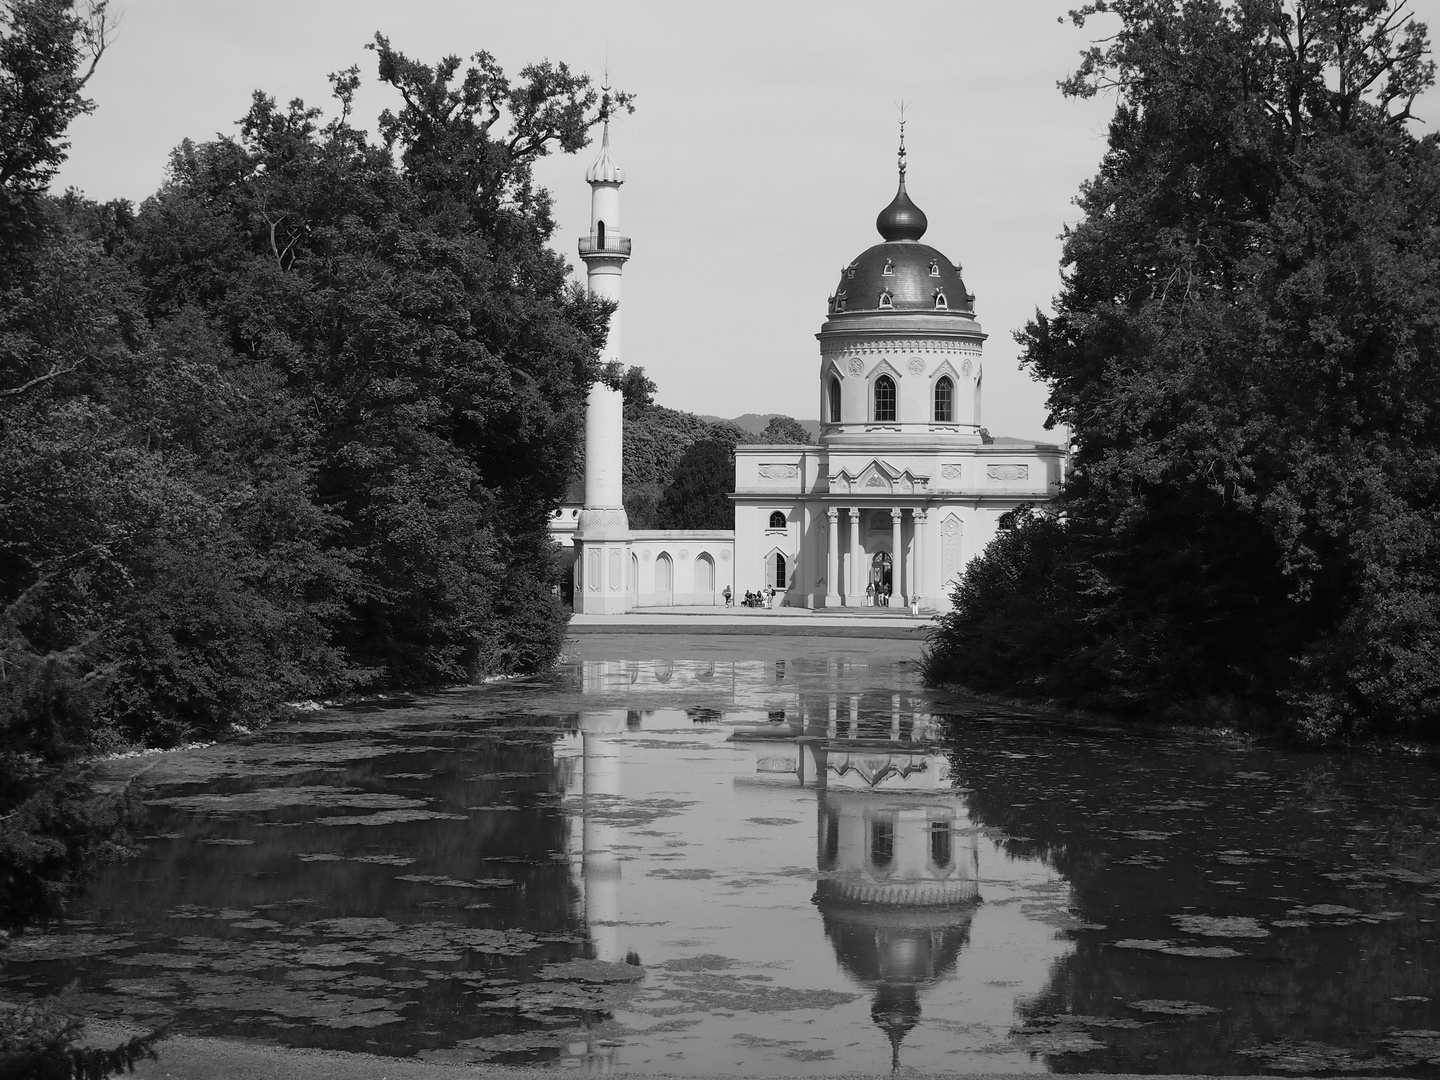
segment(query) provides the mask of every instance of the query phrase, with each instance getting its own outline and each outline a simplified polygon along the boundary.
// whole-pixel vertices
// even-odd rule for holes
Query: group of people
[[[772,607],[776,590],[772,587],[768,587],[760,591],[747,590],[741,602],[741,606],[752,608]],[[733,606],[734,596],[728,584],[722,591],[726,607]]]

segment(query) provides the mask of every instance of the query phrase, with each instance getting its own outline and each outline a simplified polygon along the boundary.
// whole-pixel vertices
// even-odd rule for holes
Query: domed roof
[[[926,215],[907,195],[905,180],[906,168],[902,126],[902,139],[899,155],[899,185],[893,200],[877,215],[876,226],[884,242],[866,250],[843,270],[841,280],[829,302],[831,316],[863,312],[948,312],[973,319],[973,297],[965,287],[959,268],[935,248],[919,243],[928,226]]]
[[[936,249],[913,240],[899,240],[873,245],[845,267],[830,303],[831,314],[883,311],[912,312],[949,312],[968,317],[974,317],[973,296],[968,293],[958,268]]]

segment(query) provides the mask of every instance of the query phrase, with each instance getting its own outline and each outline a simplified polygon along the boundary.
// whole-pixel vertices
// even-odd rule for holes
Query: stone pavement
[[[575,614],[570,623],[571,633],[675,634],[774,635],[839,637],[922,638],[932,623],[934,612],[923,612],[917,617],[900,608],[815,609],[784,607],[777,608],[669,607],[639,609],[619,615]]]

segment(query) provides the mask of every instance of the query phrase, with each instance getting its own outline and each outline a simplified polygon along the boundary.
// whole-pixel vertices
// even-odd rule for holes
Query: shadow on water
[[[70,927],[18,941],[0,971],[5,996],[41,993],[77,979],[81,1004],[94,1013],[145,1021],[172,1016],[181,1030],[456,1061],[555,1062],[587,1070],[815,1075],[854,1070],[1362,1073],[1440,1074],[1440,1014],[1433,989],[1440,868],[1434,772],[1418,764],[1245,749],[1191,734],[1088,728],[1029,718],[918,690],[909,642],[588,638],[553,676],[311,715],[248,740],[154,759],[143,854],[108,871]]]

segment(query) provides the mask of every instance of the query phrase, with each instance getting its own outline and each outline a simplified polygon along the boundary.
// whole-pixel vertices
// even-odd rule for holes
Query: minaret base
[[[609,510],[582,510],[575,542],[577,553],[575,568],[574,611],[586,614],[622,614],[633,607],[632,595],[635,585],[627,517],[623,509]]]

